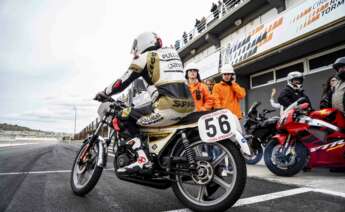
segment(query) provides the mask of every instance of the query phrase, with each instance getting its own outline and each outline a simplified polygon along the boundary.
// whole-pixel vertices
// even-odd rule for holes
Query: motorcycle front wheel
[[[262,159],[263,155],[263,149],[261,145],[260,145],[257,147],[253,148],[253,155],[249,156],[248,155],[244,155],[245,160],[247,164],[251,165],[255,165],[256,164]]]
[[[72,190],[77,196],[82,196],[90,192],[94,188],[98,181],[103,171],[103,167],[97,166],[98,156],[98,147],[97,143],[91,144],[87,142],[82,145],[74,161],[71,174],[70,182]]]
[[[176,175],[175,179],[176,181],[172,185],[172,189],[179,200],[189,208],[195,211],[223,211],[231,207],[240,197],[244,189],[246,182],[246,167],[244,159],[239,149],[235,145],[234,143],[228,140],[215,143],[205,143],[199,140],[191,144],[191,147],[198,157],[199,156],[205,158],[206,155],[209,159],[206,161],[197,161],[197,171],[192,176]],[[186,152],[184,149],[179,155],[182,157],[186,157]]]
[[[308,155],[308,151],[302,143],[297,141],[292,151],[289,155],[283,155],[280,151],[282,146],[277,140],[273,139],[267,145],[265,149],[264,156],[264,160],[267,167],[271,172],[279,176],[283,176],[288,177],[293,176],[302,170],[305,166],[307,161]]]

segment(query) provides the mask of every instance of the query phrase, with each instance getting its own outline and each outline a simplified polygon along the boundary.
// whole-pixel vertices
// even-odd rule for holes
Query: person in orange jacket
[[[215,99],[215,109],[225,108],[230,110],[233,113],[239,118],[242,118],[242,114],[240,106],[240,100],[244,99],[246,93],[245,89],[240,86],[236,81],[236,76],[233,67],[229,64],[225,64],[221,69],[222,77],[222,81],[214,85],[212,94],[214,95]]]
[[[187,80],[189,89],[192,95],[194,102],[196,111],[204,111],[211,110],[213,106],[213,99],[206,85],[202,83],[200,78],[199,69],[195,63],[191,62],[186,66],[185,71],[185,77]]]

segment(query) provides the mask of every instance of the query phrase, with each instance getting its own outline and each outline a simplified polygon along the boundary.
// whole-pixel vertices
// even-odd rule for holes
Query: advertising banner
[[[236,37],[221,51],[221,57],[222,64],[230,63],[234,65],[247,60],[258,54],[266,52],[274,48],[285,44],[304,35],[344,17],[345,17],[345,0],[308,0],[299,5],[280,14],[278,17],[267,23],[263,23],[255,27],[251,31],[244,35],[243,34]]]

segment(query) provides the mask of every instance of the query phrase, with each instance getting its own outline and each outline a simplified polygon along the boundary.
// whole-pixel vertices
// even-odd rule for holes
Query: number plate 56
[[[212,113],[206,114],[199,118],[198,123],[199,134],[201,139],[205,142],[214,142],[222,140],[229,138],[234,134],[231,132],[237,128],[236,122],[238,122],[238,121],[237,117],[228,110],[224,109],[223,110],[219,110]]]

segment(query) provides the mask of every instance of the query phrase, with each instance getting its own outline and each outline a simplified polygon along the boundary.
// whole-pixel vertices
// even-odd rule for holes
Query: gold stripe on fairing
[[[155,86],[158,86],[156,87],[167,84],[184,83],[187,84],[186,81],[182,80],[170,80],[168,81],[164,80],[166,81],[161,80],[160,82],[155,84]]]
[[[129,67],[130,70],[132,70],[137,73],[141,73],[143,69],[143,68],[136,64],[131,64]]]
[[[195,108],[194,105],[193,99],[182,99],[172,98],[165,96],[163,96],[159,98],[159,99],[154,105],[156,109],[162,110],[171,109],[179,113],[188,113],[193,112]]]
[[[160,61],[158,53],[154,52],[149,52],[147,55],[147,67],[149,76],[152,82],[155,83],[160,80]]]
[[[176,133],[176,131],[180,129],[193,128],[198,127],[197,122],[194,122],[196,123],[185,125],[175,125],[166,127],[158,128],[141,128],[140,131],[146,134],[147,133],[153,132],[155,131],[160,132],[158,131],[165,132],[171,132],[165,137],[157,140],[151,141],[150,139],[149,145],[149,149],[150,153],[154,153],[157,155],[161,152],[163,148],[167,145],[172,136]]]

